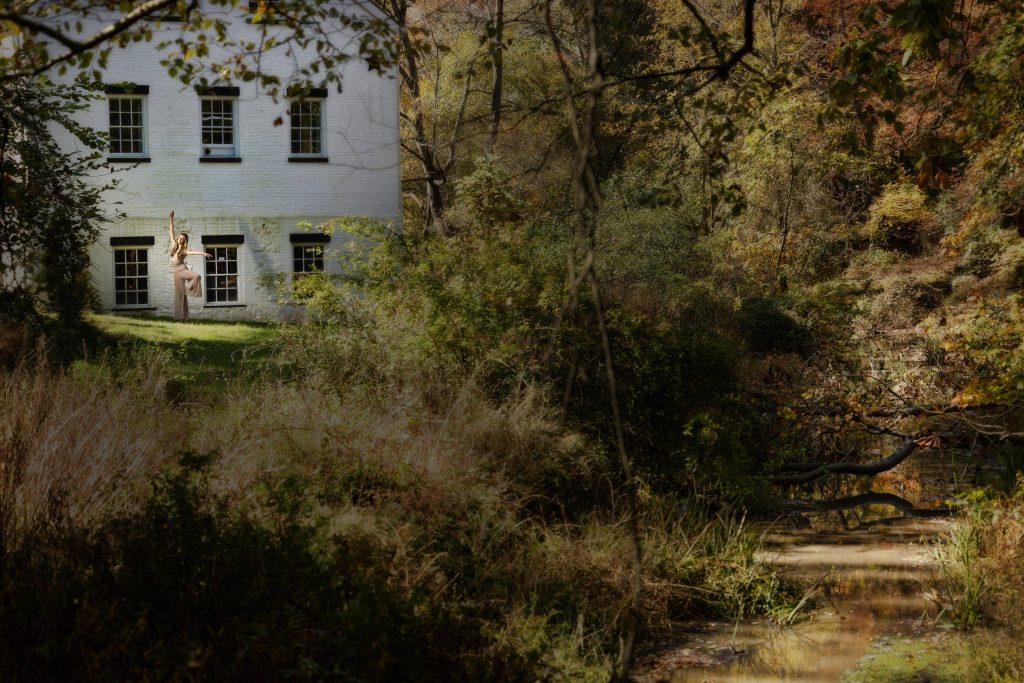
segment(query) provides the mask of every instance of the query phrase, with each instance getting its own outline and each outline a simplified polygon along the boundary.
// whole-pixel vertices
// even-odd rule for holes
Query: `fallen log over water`
[[[848,461],[833,463],[784,463],[776,472],[790,472],[794,474],[777,474],[769,479],[773,484],[788,485],[807,483],[834,474],[852,474],[866,476],[878,474],[892,469],[901,463],[920,447],[934,447],[943,440],[955,438],[955,434],[951,432],[907,439],[888,457],[874,462],[862,463]]]

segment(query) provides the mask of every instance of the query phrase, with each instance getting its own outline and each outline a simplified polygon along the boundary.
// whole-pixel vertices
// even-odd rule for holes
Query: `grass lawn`
[[[89,315],[87,319],[105,333],[122,343],[140,342],[152,344],[172,350],[181,361],[186,372],[224,377],[237,374],[244,365],[255,364],[267,357],[266,343],[272,341],[277,333],[277,325],[265,323],[193,320],[181,322],[169,318],[137,317],[105,313]]]

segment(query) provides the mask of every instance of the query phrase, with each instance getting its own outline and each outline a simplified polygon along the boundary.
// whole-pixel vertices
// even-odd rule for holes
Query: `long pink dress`
[[[187,267],[183,258],[173,254],[170,258],[170,267],[174,282],[174,318],[178,320],[187,320],[189,311],[187,296],[202,297],[201,276]]]

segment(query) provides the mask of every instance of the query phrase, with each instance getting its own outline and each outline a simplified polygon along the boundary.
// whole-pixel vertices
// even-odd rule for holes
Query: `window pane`
[[[130,306],[148,303],[148,249],[114,249],[115,276],[114,280],[115,294],[115,306]]]
[[[141,154],[145,151],[143,143],[145,123],[143,113],[143,101],[141,97],[108,97],[109,110],[108,115],[108,131],[110,138],[110,154]]]

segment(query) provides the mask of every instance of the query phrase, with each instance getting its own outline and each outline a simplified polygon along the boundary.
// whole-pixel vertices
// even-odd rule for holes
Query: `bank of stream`
[[[799,611],[773,620],[743,620],[733,623],[702,621],[679,624],[639,661],[635,680],[642,683],[772,683],[781,681],[826,682],[861,679],[850,673],[896,644],[920,644],[926,649],[962,636],[942,616],[941,569],[935,557],[934,544],[949,530],[951,522],[944,502],[975,483],[975,477],[964,478],[955,463],[937,454],[914,463],[912,477],[876,481],[877,490],[830,500],[790,501],[780,519],[763,525],[766,558],[805,589],[808,598]],[[926,675],[922,678],[882,678],[878,680],[936,681]]]

